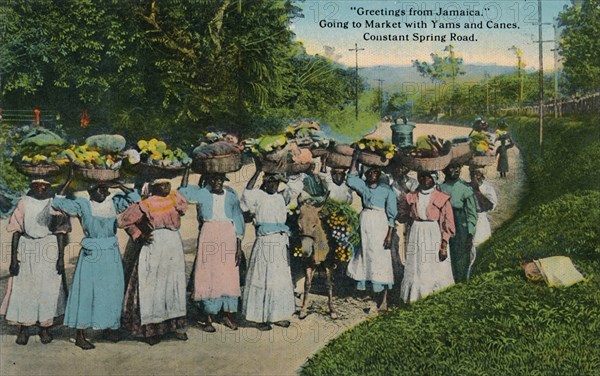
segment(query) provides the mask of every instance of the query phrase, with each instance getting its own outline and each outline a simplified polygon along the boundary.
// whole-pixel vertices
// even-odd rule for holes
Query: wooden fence
[[[546,116],[551,116],[555,114],[557,117],[561,117],[565,115],[578,114],[600,114],[600,91],[582,96],[577,96],[557,102],[556,109],[555,108],[554,103],[548,103],[543,106],[543,111]],[[499,110],[505,115],[529,115],[533,116],[539,114],[539,105],[533,106],[524,106],[520,109],[516,106]]]

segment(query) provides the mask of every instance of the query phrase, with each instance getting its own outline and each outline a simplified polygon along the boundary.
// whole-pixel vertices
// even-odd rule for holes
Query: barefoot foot
[[[76,339],[75,345],[79,347],[84,350],[90,350],[95,348],[95,345],[94,345],[86,339]]]
[[[285,328],[289,327],[291,325],[290,321],[286,320],[282,320],[272,323],[277,326],[279,326]]]
[[[53,338],[52,335],[50,335],[48,328],[40,328],[39,336],[40,338],[40,342],[43,344],[47,344],[51,342],[52,342]]]

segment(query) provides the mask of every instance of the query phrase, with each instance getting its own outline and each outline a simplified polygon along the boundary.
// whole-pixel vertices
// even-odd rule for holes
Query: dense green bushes
[[[527,167],[527,192],[523,199],[520,212],[481,247],[473,278],[467,283],[457,285],[407,307],[403,307],[368,321],[340,336],[307,363],[303,373],[309,375],[340,373],[347,374],[424,374],[428,375],[511,374],[597,374],[600,367],[600,216],[600,195],[598,171],[600,167],[600,145],[598,117],[581,121],[552,120],[546,123],[544,137],[545,149],[542,159],[538,145],[536,119],[514,119],[513,133],[524,154]],[[519,260],[545,257],[555,255],[569,255],[586,278],[584,282],[562,290],[528,282],[518,267]]]

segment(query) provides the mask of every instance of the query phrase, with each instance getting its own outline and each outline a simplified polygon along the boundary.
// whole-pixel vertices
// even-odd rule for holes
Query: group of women
[[[88,189],[88,196],[66,196],[71,178],[53,195],[46,180],[32,180],[29,192],[20,201],[9,222],[8,230],[13,233],[9,286],[1,311],[9,322],[18,325],[17,344],[27,345],[30,326],[38,326],[41,343],[53,341],[48,329],[64,314],[64,325],[76,329],[75,345],[83,349],[95,348],[84,332],[87,328],[101,329],[108,340],[118,341],[122,329],[152,345],[159,343],[167,333],[178,340],[186,340],[186,278],[183,245],[180,233],[181,219],[190,204],[197,204],[198,236],[196,257],[189,285],[193,288],[191,298],[204,314],[202,330],[215,332],[214,322],[219,315],[222,324],[233,330],[237,329],[236,316],[241,301],[241,315],[261,330],[270,330],[273,325],[287,327],[295,310],[294,288],[290,267],[288,213],[289,204],[307,184],[294,185],[284,174],[263,174],[260,188],[255,188],[263,166],[256,160],[256,170],[241,196],[225,183],[228,179],[224,174],[205,174],[197,185],[189,184],[189,170],[184,174],[180,189],[172,190],[170,180],[156,179],[134,190],[119,183],[99,183]],[[418,171],[417,181],[408,177],[406,168],[393,163],[388,177],[376,166],[359,173],[356,152],[350,170],[321,168],[321,176],[331,199],[352,202],[352,190],[361,198],[363,209],[360,215],[361,245],[350,259],[346,274],[356,281],[360,291],[370,287],[381,296],[379,309],[387,310],[387,294],[395,282],[392,258],[405,246],[405,268],[400,290],[401,299],[410,302],[468,277],[473,239],[484,220],[481,213],[493,208],[497,201],[492,188],[484,184],[482,171],[474,168],[470,185],[460,179],[460,166],[450,166],[444,170],[446,180],[439,185],[436,171]],[[77,265],[70,289],[67,294],[63,257],[70,224],[66,216],[79,218],[84,233]],[[245,222],[254,222],[256,237],[245,273],[240,273]],[[125,253],[124,268],[116,234],[118,227],[125,229],[130,237]],[[399,241],[398,232],[407,234],[406,245]],[[481,204],[479,196],[488,198],[492,205]],[[489,222],[479,239],[489,236]],[[110,187],[119,187],[121,192],[111,193]],[[283,182],[288,184],[285,190],[278,189]]]
[[[400,295],[403,301],[408,303],[468,278],[476,250],[475,245],[484,241],[492,234],[486,212],[494,209],[498,201],[494,190],[484,179],[485,168],[470,166],[471,183],[460,180],[461,164],[451,164],[442,170],[446,180],[438,184],[438,171],[417,171],[417,181],[407,175],[408,169],[400,164],[390,164],[387,179],[382,179],[383,169],[375,167],[366,169],[363,180],[358,176],[355,157],[346,183],[361,197],[363,209],[360,216],[361,246],[351,259],[346,274],[357,282],[357,288],[363,290],[369,282],[375,293],[381,293],[378,309],[387,310],[387,293],[394,284],[394,255],[403,254],[399,259],[405,264],[400,289]],[[404,234],[405,241],[401,243],[399,234]]]

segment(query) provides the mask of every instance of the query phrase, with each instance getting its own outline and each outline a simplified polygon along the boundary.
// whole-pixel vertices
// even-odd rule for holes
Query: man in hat
[[[370,283],[374,292],[381,295],[378,308],[382,311],[387,310],[387,291],[393,287],[394,280],[391,250],[392,238],[397,212],[397,197],[390,186],[380,181],[381,173],[381,167],[371,167],[365,173],[365,181],[358,176],[357,170],[358,150],[354,154],[351,169],[346,182],[361,198],[363,209],[360,214],[361,244],[361,250],[353,254],[348,264],[347,275],[357,281],[357,289],[366,290],[366,284]]]
[[[154,345],[160,342],[164,334],[172,332],[177,340],[187,340],[186,327],[186,301],[185,264],[182,239],[179,230],[181,223],[180,217],[185,213],[188,204],[186,200],[179,192],[171,190],[171,185],[169,179],[155,179],[150,186],[150,196],[128,207],[119,218],[119,227],[129,227],[129,233],[135,239],[141,238],[143,243],[137,262],[134,266],[126,290],[124,310],[122,320],[123,327],[130,331],[133,335],[143,337],[149,345]],[[137,226],[147,222],[150,226]]]
[[[61,316],[64,312],[65,297],[64,274],[64,250],[67,240],[66,232],[70,231],[70,223],[59,218],[62,214],[51,209],[50,182],[39,179],[31,182],[29,192],[20,199],[9,221],[8,230],[12,235],[9,287],[0,310],[8,322],[19,326],[16,344],[27,345],[29,336],[28,328],[35,325],[39,327],[40,340],[42,344],[50,343],[53,339],[49,332],[55,318]],[[66,227],[61,232],[53,228],[53,223],[66,222]]]
[[[241,202],[242,209],[254,216],[254,221],[256,229],[256,236],[249,262],[246,280],[243,295],[243,307],[242,312],[246,319],[257,323],[257,328],[263,331],[272,329],[271,324],[286,327],[290,325],[289,319],[295,311],[295,305],[292,280],[288,250],[289,240],[289,229],[286,224],[287,210],[288,203],[278,190],[280,182],[287,182],[287,178],[281,174],[265,174],[260,189],[253,188],[261,172],[261,165],[260,160],[256,159],[256,172],[249,181],[242,195]]]
[[[444,192],[450,194],[456,233],[449,241],[451,256],[452,269],[455,282],[467,280],[470,261],[471,250],[473,245],[473,237],[476,231],[477,219],[476,202],[475,195],[471,186],[460,178],[461,168],[462,166],[458,164],[451,164],[443,170],[445,177],[445,181],[440,185],[440,189]]]
[[[100,182],[88,190],[89,199],[82,197],[68,198],[64,196],[72,180],[72,174],[52,202],[52,207],[69,215],[79,217],[85,237],[81,240],[81,248],[68,300],[64,321],[64,325],[77,329],[75,345],[85,350],[96,348],[85,336],[85,328],[103,329],[107,338],[113,342],[117,341],[123,302],[124,278],[120,251],[116,235],[117,221],[116,205],[110,192],[108,183]]]
[[[212,324],[214,315],[224,312],[223,324],[233,330],[237,330],[237,325],[232,317],[238,310],[238,300],[241,295],[239,272],[239,264],[241,257],[242,249],[241,245],[244,234],[244,220],[237,193],[232,188],[224,186],[224,182],[229,180],[223,173],[205,174],[206,186],[188,185],[189,174],[185,173],[179,191],[189,203],[197,205],[197,217],[200,227],[197,245],[198,249],[195,264],[193,288],[193,300],[204,312],[207,316],[207,320],[203,330],[207,332],[216,332]]]

